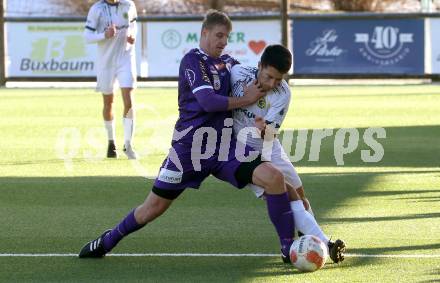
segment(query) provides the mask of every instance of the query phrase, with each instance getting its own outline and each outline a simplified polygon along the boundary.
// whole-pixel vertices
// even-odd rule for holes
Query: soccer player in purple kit
[[[204,179],[212,174],[219,179],[227,182],[240,189],[251,183],[264,188],[269,216],[276,230],[280,240],[282,256],[286,257],[293,241],[294,227],[292,214],[283,174],[269,162],[263,162],[260,157],[244,163],[246,158],[242,151],[249,157],[253,152],[251,148],[239,144],[232,136],[232,110],[252,104],[266,94],[256,81],[245,88],[243,97],[229,97],[230,89],[230,69],[238,62],[228,55],[221,55],[227,43],[232,24],[227,14],[210,9],[203,22],[200,43],[200,48],[189,51],[183,58],[180,64],[178,94],[179,117],[176,123],[173,138],[168,156],[163,163],[151,191],[144,202],[133,210],[114,228],[106,231],[100,236],[84,245],[79,254],[79,258],[100,258],[113,249],[121,239],[146,225],[165,212],[176,198],[187,188],[198,188]]]

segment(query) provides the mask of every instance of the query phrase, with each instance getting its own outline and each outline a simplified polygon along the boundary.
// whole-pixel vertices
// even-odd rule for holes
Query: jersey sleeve
[[[104,32],[100,33],[97,32],[98,23],[99,19],[99,14],[97,10],[93,5],[92,7],[89,11],[86,22],[84,33],[84,38],[87,43],[95,43],[97,42],[105,39],[105,34]]]
[[[182,69],[184,73],[184,78],[183,80],[189,87],[199,103],[206,112],[226,111],[228,107],[228,98],[224,96],[218,95],[215,92],[209,77],[207,68],[204,62],[198,56],[194,54],[185,56],[181,64]]]
[[[182,67],[184,71],[185,76],[184,80],[186,84],[187,83],[194,95],[203,90],[214,90],[208,75],[208,71],[204,63],[201,58],[194,54],[191,54],[184,57],[182,61]]]
[[[129,27],[131,31],[131,33],[136,39],[137,31],[137,10],[135,5],[133,1],[130,2],[130,6],[129,15],[130,15],[129,22]]]
[[[237,65],[233,66],[231,70],[231,80],[230,78],[231,84],[231,96],[234,97],[239,97],[243,96],[245,82],[243,82],[241,74],[241,65]]]
[[[240,64],[240,62],[236,59],[234,57],[230,57],[230,61],[231,67],[233,67]]]
[[[291,94],[290,89],[287,83],[283,81],[283,83],[278,87],[279,93],[273,96],[277,98],[270,106],[268,111],[264,118],[267,124],[272,124],[276,128],[280,128],[286,116],[289,106],[291,98]]]
[[[85,28],[93,32],[96,32],[98,26],[99,14],[95,6],[92,6],[88,13]]]

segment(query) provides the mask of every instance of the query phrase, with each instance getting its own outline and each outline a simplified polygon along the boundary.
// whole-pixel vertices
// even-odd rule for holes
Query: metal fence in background
[[[291,14],[284,18],[279,12],[261,15],[232,16],[234,26],[226,51],[236,57],[244,64],[256,65],[265,45],[286,42],[294,55],[294,67],[290,74],[290,78],[425,78],[438,79],[440,75],[440,41],[435,39],[440,37],[440,14],[427,13],[407,14],[384,14],[362,13],[330,14]],[[96,46],[85,44],[82,35],[85,17],[48,18],[44,17],[5,17],[5,59],[6,81],[94,81],[94,61],[96,54]],[[202,16],[153,16],[138,18],[139,31],[137,45],[138,72],[140,81],[176,80],[180,58],[190,49],[198,46],[199,35]]]

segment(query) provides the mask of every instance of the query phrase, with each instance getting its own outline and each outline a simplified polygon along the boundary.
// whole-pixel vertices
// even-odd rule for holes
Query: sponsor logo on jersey
[[[190,86],[192,87],[194,85],[195,79],[195,73],[194,71],[190,69],[186,69],[185,71],[185,75],[188,81]]]
[[[235,111],[241,112],[247,117],[251,119],[257,118],[256,117],[256,115],[252,112],[247,109],[239,108],[238,107]]]
[[[183,174],[182,172],[174,171],[164,168],[163,167],[160,171],[158,178],[158,180],[163,182],[175,184],[181,183]]]
[[[207,74],[205,64],[201,61],[199,61],[199,64],[202,75],[202,80],[206,82],[211,83],[209,78]]]

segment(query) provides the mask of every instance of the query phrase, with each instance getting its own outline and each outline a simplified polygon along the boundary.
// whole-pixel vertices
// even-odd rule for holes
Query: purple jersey
[[[224,119],[232,117],[232,112],[227,110],[227,98],[230,92],[230,71],[233,65],[239,63],[228,55],[224,55],[219,58],[212,58],[199,49],[192,49],[182,59],[179,70],[178,96],[179,116],[174,129],[179,132],[192,128],[179,142],[184,144],[191,145],[194,132],[201,127],[211,127],[215,129],[220,137],[222,128],[224,127]],[[207,107],[212,108],[207,111]]]
[[[245,187],[246,183],[240,183],[234,175],[241,163],[236,157],[237,142],[232,136],[232,112],[227,110],[230,90],[230,71],[233,65],[239,63],[228,55],[224,55],[219,58],[212,58],[198,49],[193,49],[184,56],[181,62],[179,73],[178,101],[179,107],[179,118],[176,124],[172,145],[169,153],[162,165],[154,184],[156,188],[171,189],[198,188],[203,180],[211,174],[239,188]],[[252,149],[240,143],[243,152],[247,157]],[[202,133],[207,128],[210,135],[206,136]],[[223,131],[229,132],[230,139],[226,138],[228,134],[223,135]],[[210,153],[209,157],[205,156],[208,151]]]

